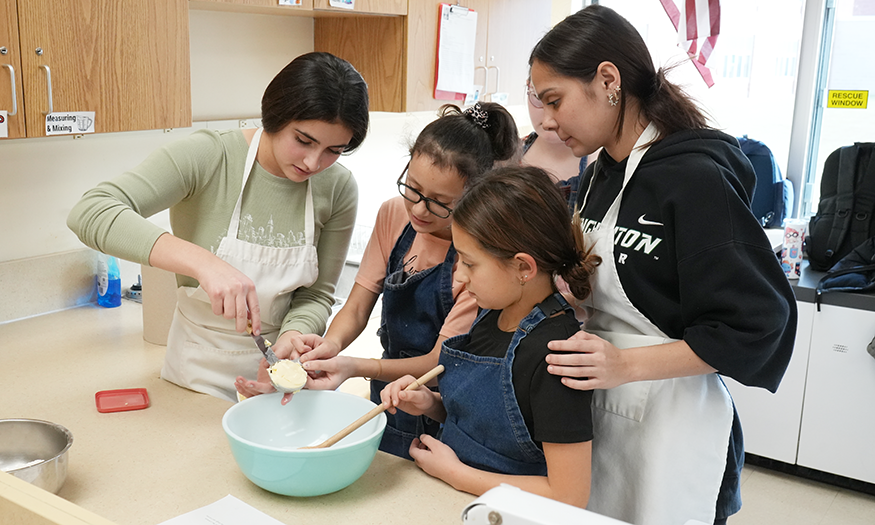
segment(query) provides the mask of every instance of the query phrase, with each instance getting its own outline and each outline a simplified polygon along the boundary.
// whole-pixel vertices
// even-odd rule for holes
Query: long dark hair
[[[410,150],[411,158],[414,154],[427,155],[438,168],[454,168],[468,185],[478,176],[492,168],[496,162],[507,161],[515,158],[519,151],[519,134],[514,120],[507,110],[499,104],[482,102],[464,111],[452,104],[443,105],[439,111],[439,118],[431,122],[421,131]]]
[[[494,169],[486,174],[463,194],[453,211],[454,224],[475,238],[488,253],[501,260],[510,260],[518,253],[526,253],[532,256],[540,270],[563,277],[575,298],[583,300],[592,292],[591,278],[601,260],[586,247],[578,218],[572,223],[566,202],[548,174],[540,168],[529,166],[513,166]]]
[[[267,86],[262,99],[262,124],[265,132],[276,133],[293,121],[316,120],[346,125],[352,133],[352,137],[345,151],[352,151],[359,147],[366,135],[369,121],[367,85],[362,77],[350,63],[331,54],[322,52],[312,52],[298,56],[280,71]]]
[[[642,111],[647,119],[653,122],[662,136],[683,130],[708,128],[707,118],[693,100],[679,87],[666,79],[666,68],[655,70],[649,51],[637,30],[624,18],[611,9],[600,5],[591,5],[564,19],[548,32],[533,49],[529,61],[530,66],[537,61],[563,76],[579,79],[586,84],[592,82],[600,63],[607,61],[612,63],[620,70],[621,84],[617,137],[622,133],[627,97],[631,96],[638,100]]]

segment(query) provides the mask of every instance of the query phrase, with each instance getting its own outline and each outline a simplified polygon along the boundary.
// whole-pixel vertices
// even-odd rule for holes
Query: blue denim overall
[[[440,376],[439,385],[447,415],[441,435],[441,441],[448,445],[464,464],[483,470],[514,475],[547,475],[547,467],[544,453],[532,439],[518,405],[513,384],[512,370],[515,353],[520,341],[531,332],[545,319],[565,310],[572,311],[571,307],[560,294],[553,294],[538,305],[521,321],[503,358],[477,356],[463,351],[470,338],[469,334],[457,336],[443,342],[440,360],[447,370]],[[478,323],[488,311],[483,310],[473,325]]]
[[[433,349],[444,321],[454,305],[453,288],[453,269],[456,253],[454,246],[450,246],[443,263],[410,275],[404,270],[404,258],[416,237],[416,232],[409,223],[397,241],[390,255],[383,289],[381,326],[378,332],[384,351],[382,356],[385,360],[420,356],[428,353]],[[423,416],[414,416],[398,411],[395,415],[387,413],[387,424],[379,449],[410,460],[409,447],[413,439],[424,433],[437,436],[440,424]],[[380,393],[387,383],[373,379],[371,383],[371,400],[378,404],[381,402]]]

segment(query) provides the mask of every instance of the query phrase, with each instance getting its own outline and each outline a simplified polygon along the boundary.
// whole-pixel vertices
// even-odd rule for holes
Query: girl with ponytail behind
[[[740,422],[718,372],[750,386],[776,391],[792,354],[796,325],[795,298],[759,223],[749,209],[756,175],[734,138],[710,127],[698,106],[654,64],[643,40],[631,24],[609,8],[593,4],[560,22],[534,47],[530,59],[532,85],[544,106],[543,129],[555,131],[578,157],[604,148],[583,175],[576,205],[584,233],[602,263],[595,277],[583,330],[569,339],[550,342],[549,367],[570,388],[593,392],[594,438],[590,510],[635,524],[700,522],[721,524],[741,507],[739,478],[744,456]]]
[[[584,246],[580,228],[572,225],[564,198],[547,173],[537,167],[506,167],[491,171],[465,193],[454,210],[453,237],[461,265],[455,275],[482,310],[469,333],[446,340],[439,357],[446,370],[439,378],[439,393],[424,388],[403,391],[415,378],[406,375],[383,390],[381,399],[391,413],[421,414],[444,424],[439,439],[425,434],[414,441],[409,453],[423,470],[462,491],[478,495],[503,483],[583,508],[589,497],[593,429],[590,414],[591,392],[566,388],[558,377],[547,373],[547,341],[571,336],[580,327],[571,308],[557,289],[554,278],[562,276],[578,300],[587,298],[591,291],[590,282],[600,260]]]

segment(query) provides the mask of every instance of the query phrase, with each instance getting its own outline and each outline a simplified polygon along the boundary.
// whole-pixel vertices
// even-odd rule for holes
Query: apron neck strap
[[[228,229],[228,235],[233,238],[237,238],[242,207],[243,192],[255,164],[260,140],[263,132],[263,128],[258,128],[252,138],[249,147],[243,169],[243,173],[240,193],[238,196],[231,218]],[[307,180],[306,208],[305,209],[305,237],[307,245],[312,245],[315,241],[315,222],[313,201],[310,182]]]
[[[627,160],[622,188],[617,198],[618,201],[622,195],[622,190],[624,189],[631,178],[644,155],[650,147],[650,143],[658,137],[658,131],[653,122],[650,122],[637,140]],[[580,207],[581,211],[586,204],[593,182],[599,171],[599,164],[597,159],[593,167],[593,174],[590,179],[583,201]]]

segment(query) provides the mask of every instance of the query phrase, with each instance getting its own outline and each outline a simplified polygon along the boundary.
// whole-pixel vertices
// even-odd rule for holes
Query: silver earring
[[[609,93],[608,96],[609,102],[612,107],[616,107],[620,100],[620,98],[619,93],[621,89],[620,86],[617,86],[614,91],[613,93]]]

